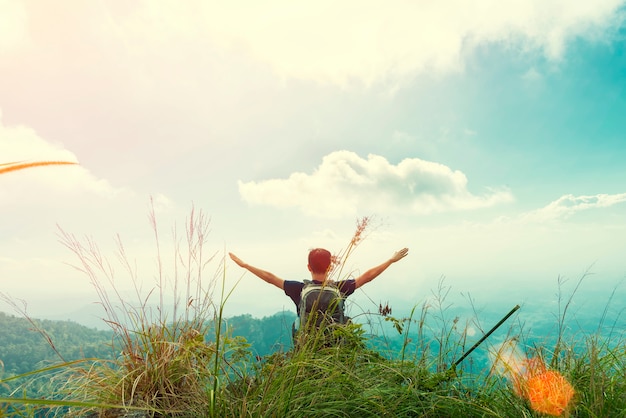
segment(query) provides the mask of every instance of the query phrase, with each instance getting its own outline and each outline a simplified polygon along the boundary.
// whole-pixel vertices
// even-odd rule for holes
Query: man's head
[[[308,261],[309,270],[315,274],[325,274],[328,272],[331,262],[331,254],[328,250],[320,248],[316,248],[309,252]]]

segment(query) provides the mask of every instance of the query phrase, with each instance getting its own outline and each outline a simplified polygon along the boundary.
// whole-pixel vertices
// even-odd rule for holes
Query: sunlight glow
[[[531,408],[538,412],[554,416],[561,416],[568,410],[575,392],[571,384],[559,372],[552,370],[548,370],[544,362],[539,358],[527,358],[520,351],[515,340],[507,340],[494,352],[490,353],[491,360],[493,365],[493,372],[498,373],[512,382],[514,392],[519,396],[529,401]]]

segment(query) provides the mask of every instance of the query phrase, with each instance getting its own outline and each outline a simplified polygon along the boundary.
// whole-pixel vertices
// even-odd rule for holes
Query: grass
[[[213,301],[213,292],[218,279],[215,275],[206,279],[204,272],[207,265],[216,258],[216,253],[207,257],[204,252],[209,222],[203,213],[193,210],[185,223],[185,235],[180,239],[175,227],[173,232],[174,248],[174,274],[170,281],[165,275],[158,227],[155,212],[151,209],[150,220],[155,237],[157,272],[155,294],[142,295],[140,280],[122,245],[121,238],[117,239],[117,258],[134,285],[136,297],[135,304],[129,304],[116,288],[114,270],[92,241],[81,242],[73,235],[60,231],[61,242],[76,255],[80,263],[77,268],[88,276],[97,292],[107,316],[106,320],[116,336],[112,347],[120,354],[113,360],[92,363],[89,369],[69,370],[66,390],[74,398],[99,404],[117,404],[121,410],[131,406],[153,412],[166,411],[172,415],[213,415],[215,397],[219,384],[219,376],[226,372],[226,357],[231,341],[217,325],[212,343],[205,339],[213,323],[221,324],[223,307],[228,295],[222,294],[222,301],[216,306]],[[152,299],[158,299],[156,310],[149,305]]]
[[[487,366],[477,366],[467,359],[456,369],[450,367],[479,336],[468,337],[466,325],[450,314],[450,306],[446,301],[450,288],[441,280],[430,301],[414,308],[408,318],[393,318],[390,307],[380,305],[378,314],[363,314],[366,324],[379,321],[402,339],[401,347],[391,348],[392,337],[383,333],[377,336],[380,346],[373,348],[365,325],[356,324],[299,334],[291,350],[256,359],[246,341],[232,335],[224,325],[223,310],[233,289],[226,289],[225,259],[205,252],[209,221],[203,214],[192,209],[181,237],[174,227],[171,271],[167,272],[161,252],[162,240],[154,211],[149,216],[154,233],[157,273],[154,288],[143,294],[141,278],[118,236],[115,264],[100,253],[97,244],[88,238],[80,240],[61,229],[59,239],[78,259],[75,267],[89,278],[100,300],[108,324],[116,336],[111,342],[112,359],[93,359],[55,364],[55,392],[45,399],[28,398],[17,391],[11,397],[0,399],[0,416],[31,416],[38,414],[73,416],[266,417],[533,417],[544,416],[532,409],[529,401],[517,395],[506,377]],[[597,332],[570,339],[565,333],[570,304],[579,285],[568,298],[563,298],[559,279],[559,307],[556,337],[539,345],[529,339],[519,324],[509,327],[509,337],[517,336],[526,357],[539,357],[570,381],[577,394],[564,414],[573,417],[626,417],[626,340],[619,316],[612,318],[606,308]],[[337,270],[340,276],[346,260],[363,238],[369,219],[359,220],[357,230],[346,250],[339,255]],[[132,303],[118,289],[118,267],[134,285],[135,299]],[[25,379],[50,370],[32,371]],[[473,325],[484,331],[476,317]],[[207,274],[207,266],[213,266],[214,274]]]

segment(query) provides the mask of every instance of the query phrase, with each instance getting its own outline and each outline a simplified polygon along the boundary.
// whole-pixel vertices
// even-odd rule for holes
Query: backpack
[[[337,323],[344,324],[348,321],[344,311],[344,299],[338,287],[333,282],[327,282],[324,284],[318,284],[306,279],[301,292],[301,297],[299,307],[299,329],[303,329],[307,326],[312,326],[319,327],[324,324],[328,325]]]

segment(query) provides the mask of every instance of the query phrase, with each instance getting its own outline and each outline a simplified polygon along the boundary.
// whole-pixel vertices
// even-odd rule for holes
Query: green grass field
[[[77,266],[91,281],[100,299],[113,333],[113,358],[64,362],[20,376],[0,380],[1,385],[20,378],[24,387],[43,373],[52,376],[49,396],[33,398],[18,389],[8,397],[0,398],[0,416],[67,416],[244,417],[530,417],[545,416],[530,399],[542,395],[530,386],[530,379],[515,380],[524,373],[517,366],[527,367],[529,357],[538,360],[551,372],[558,372],[575,392],[558,415],[574,417],[626,417],[626,341],[622,319],[604,317],[596,332],[569,338],[565,333],[569,303],[576,294],[570,295],[555,316],[558,333],[542,345],[519,338],[516,342],[521,358],[500,362],[498,367],[469,368],[463,362],[456,368],[450,367],[471,342],[466,334],[455,331],[456,322],[442,320],[445,292],[441,297],[438,311],[424,305],[408,318],[394,318],[382,312],[376,319],[391,323],[404,343],[394,351],[374,349],[363,325],[353,324],[298,335],[293,349],[258,358],[244,339],[233,336],[224,325],[223,310],[233,289],[225,289],[226,275],[225,262],[214,254],[208,257],[201,251],[207,238],[208,222],[202,213],[191,210],[183,241],[174,236],[177,268],[172,274],[176,304],[170,314],[166,306],[165,272],[159,270],[153,296],[159,299],[159,309],[148,308],[146,296],[139,291],[141,281],[125,254],[121,241],[115,259],[136,284],[137,300],[131,303],[115,291],[114,268],[89,240],[82,241],[63,231],[59,235],[61,242],[76,256]],[[156,218],[153,211],[151,217],[155,238],[159,242]],[[359,241],[353,239],[344,255],[349,255]],[[548,384],[543,388],[549,397],[555,389]],[[217,265],[215,273],[206,275],[206,268]],[[513,333],[518,336],[528,335],[520,328]],[[160,267],[161,256],[158,244],[156,258]],[[357,229],[356,238],[364,231]]]

